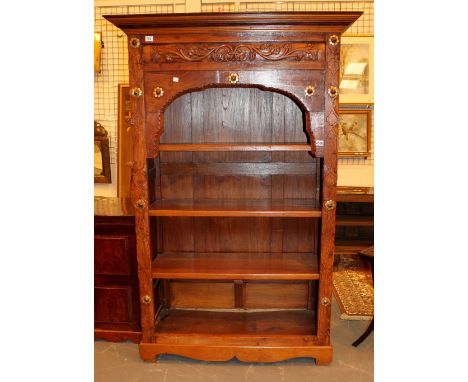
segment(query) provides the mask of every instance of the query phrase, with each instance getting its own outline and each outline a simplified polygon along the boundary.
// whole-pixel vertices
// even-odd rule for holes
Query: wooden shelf
[[[235,279],[246,280],[252,279],[275,280],[319,280],[319,271],[318,256],[308,253],[164,253],[158,254],[152,265],[152,278],[175,279],[208,279],[231,280]]]
[[[279,336],[301,336],[298,341],[304,336],[312,336],[316,335],[315,316],[314,311],[304,310],[288,310],[255,312],[235,311],[228,311],[178,310],[162,310],[158,317],[159,321],[156,326],[155,333],[158,343],[165,341],[177,341],[177,337],[184,337],[184,341],[194,341],[194,343],[220,341],[230,341],[230,335],[233,341],[247,337],[251,338],[252,344],[258,344],[256,338]],[[211,336],[221,336],[217,339]]]
[[[193,216],[208,217],[212,216],[225,217],[246,217],[250,216],[279,217],[321,217],[321,210],[318,201],[311,199],[259,200],[220,200],[215,199],[211,200],[162,200],[154,202],[149,209],[149,216]]]
[[[159,151],[169,152],[180,151],[198,152],[229,151],[311,151],[311,146],[308,144],[256,144],[249,143],[243,144],[215,143],[217,144],[159,144]]]
[[[316,358],[316,362],[331,363],[332,353],[332,346],[320,344],[317,338],[315,312],[307,310],[251,312],[222,312],[191,310],[162,310],[157,322],[152,343],[141,342],[139,348],[141,357],[149,361],[154,359],[155,355],[166,354],[176,354],[204,361],[227,361],[235,357],[241,361],[248,362],[276,362],[298,357],[309,357]]]
[[[360,216],[344,215],[337,215],[336,218],[336,225],[339,226],[373,226],[374,224],[373,216],[366,216],[358,215]]]

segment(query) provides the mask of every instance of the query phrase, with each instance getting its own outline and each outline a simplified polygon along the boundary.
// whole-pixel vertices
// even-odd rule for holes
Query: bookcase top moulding
[[[178,29],[208,28],[219,27],[228,27],[233,30],[246,29],[251,31],[257,27],[264,31],[268,29],[301,29],[309,27],[311,29],[342,33],[361,16],[363,12],[270,12],[262,13],[251,12],[247,13],[193,13],[159,14],[113,15],[104,15],[103,17],[127,33],[142,34],[150,30],[160,29],[169,30],[173,28]]]

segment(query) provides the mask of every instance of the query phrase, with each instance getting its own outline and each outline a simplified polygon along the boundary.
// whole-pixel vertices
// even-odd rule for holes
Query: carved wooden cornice
[[[207,27],[211,28],[217,26],[227,27],[258,26],[279,26],[284,25],[288,27],[301,26],[313,26],[317,25],[324,26],[328,25],[340,27],[343,31],[357,19],[363,12],[273,12],[263,13],[249,12],[247,13],[198,13],[176,14],[166,14],[152,15],[148,14],[134,15],[105,15],[104,18],[108,20],[122,30],[127,31],[134,29],[142,30],[147,29],[166,28],[184,28]]]

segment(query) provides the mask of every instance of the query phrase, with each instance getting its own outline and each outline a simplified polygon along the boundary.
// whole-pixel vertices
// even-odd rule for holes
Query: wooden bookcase
[[[105,17],[128,35],[133,153],[132,202],[135,208],[142,337],[139,353],[144,360],[154,360],[160,354],[175,354],[202,360],[223,361],[236,357],[242,361],[272,362],[297,357],[312,357],[321,365],[331,362],[330,326],[336,195],[339,59],[341,33],[360,16],[361,12],[298,13],[244,13],[149,15],[114,15]]]

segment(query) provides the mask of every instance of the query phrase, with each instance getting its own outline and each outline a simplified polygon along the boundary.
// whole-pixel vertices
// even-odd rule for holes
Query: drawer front
[[[95,274],[129,275],[131,272],[130,247],[130,237],[126,236],[115,236],[95,235],[94,244],[94,270]]]
[[[131,287],[96,287],[94,290],[94,317],[95,323],[129,323],[134,322],[132,304],[132,291]]]

